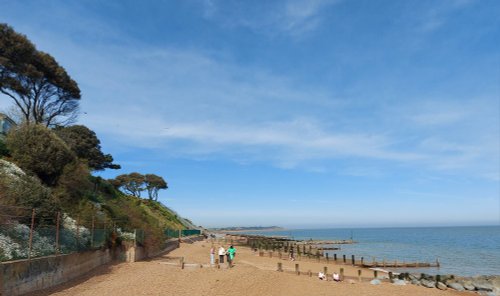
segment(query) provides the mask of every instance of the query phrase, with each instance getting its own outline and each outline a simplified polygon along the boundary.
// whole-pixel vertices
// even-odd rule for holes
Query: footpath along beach
[[[268,257],[260,257],[247,247],[236,246],[237,250],[234,267],[230,268],[222,264],[220,270],[209,266],[209,257],[211,243],[206,241],[191,243],[182,243],[180,247],[166,255],[142,262],[113,264],[103,266],[83,277],[53,288],[28,295],[137,295],[274,295],[392,295],[478,295],[472,292],[459,292],[452,290],[445,291],[412,285],[398,286],[383,281],[380,285],[373,285],[369,283],[373,276],[373,272],[367,268],[362,270],[362,283],[357,281],[359,268],[343,265],[328,264],[328,273],[339,272],[340,267],[344,268],[345,276],[356,280],[348,280],[338,283],[331,281],[322,281],[317,278],[318,272],[323,270],[325,263],[300,261],[300,262]],[[301,276],[293,274],[296,262],[300,264]],[[281,262],[285,272],[276,272],[277,262]],[[184,257],[184,270],[179,267],[179,257]],[[308,269],[312,271],[312,278],[307,275]]]

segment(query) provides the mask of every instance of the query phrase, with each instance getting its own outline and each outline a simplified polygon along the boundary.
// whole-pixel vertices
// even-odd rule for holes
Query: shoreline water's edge
[[[408,272],[404,272],[398,273],[391,269],[371,268],[363,263],[363,259],[355,261],[354,254],[351,259],[350,265],[373,270],[376,276],[378,270],[387,274],[387,276],[380,277],[388,279],[392,283],[396,285],[404,285],[409,284],[444,290],[448,288],[459,291],[474,291],[480,293],[492,293],[487,295],[500,295],[500,275],[463,276],[457,275],[432,275],[424,273],[419,274]],[[226,233],[226,236],[232,241],[236,238],[240,240],[244,238],[246,245],[255,251],[259,251],[259,256],[264,256],[264,250],[269,253],[269,257],[272,257],[273,252],[277,251],[281,259],[283,253],[288,254],[293,261],[294,259],[294,250],[297,250],[297,255],[304,255],[309,259],[315,256],[320,263],[320,256],[328,263],[329,258],[327,252],[325,256],[317,250],[315,254],[311,252],[312,248],[306,249],[306,244],[299,245],[299,241],[274,236],[256,235]],[[336,261],[338,259],[345,264],[350,262],[344,254],[341,260],[336,256],[332,259]],[[379,277],[375,276],[375,280]],[[376,280],[373,284],[377,284]]]

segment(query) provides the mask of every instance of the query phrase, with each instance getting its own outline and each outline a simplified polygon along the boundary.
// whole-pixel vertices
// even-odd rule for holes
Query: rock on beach
[[[462,286],[463,285],[457,282],[455,282],[453,283],[448,284],[448,288],[449,287],[455,290],[460,291],[465,291],[465,288]]]
[[[436,284],[436,282],[434,281],[429,280],[425,279],[422,279],[420,282],[422,286],[429,288],[435,288]]]

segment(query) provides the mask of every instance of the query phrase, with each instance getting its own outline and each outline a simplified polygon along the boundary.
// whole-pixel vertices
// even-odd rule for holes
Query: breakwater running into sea
[[[395,272],[404,272],[438,274],[451,274],[463,276],[488,275],[500,275],[500,226],[476,226],[472,227],[439,227],[395,228],[333,229],[310,229],[267,231],[246,231],[247,234],[270,236],[278,236],[296,240],[323,240],[330,241],[351,239],[357,243],[351,244],[334,244],[326,246],[338,250],[324,250],[332,259],[335,252],[340,259],[345,254],[349,259],[353,254],[357,258],[363,257],[366,262],[397,262],[401,263],[408,262],[427,262],[432,263],[438,260],[441,265],[432,267],[392,268]]]

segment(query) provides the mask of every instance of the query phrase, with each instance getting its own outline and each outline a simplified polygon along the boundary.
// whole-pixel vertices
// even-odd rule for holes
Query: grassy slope
[[[132,228],[146,229],[151,228],[166,229],[164,228],[175,229],[181,229],[192,228],[192,225],[184,222],[184,220],[164,205],[158,202],[126,195],[116,190],[110,185],[105,182],[100,184],[97,196],[94,200],[101,204],[104,211],[110,218],[117,221],[117,225],[128,230]]]

